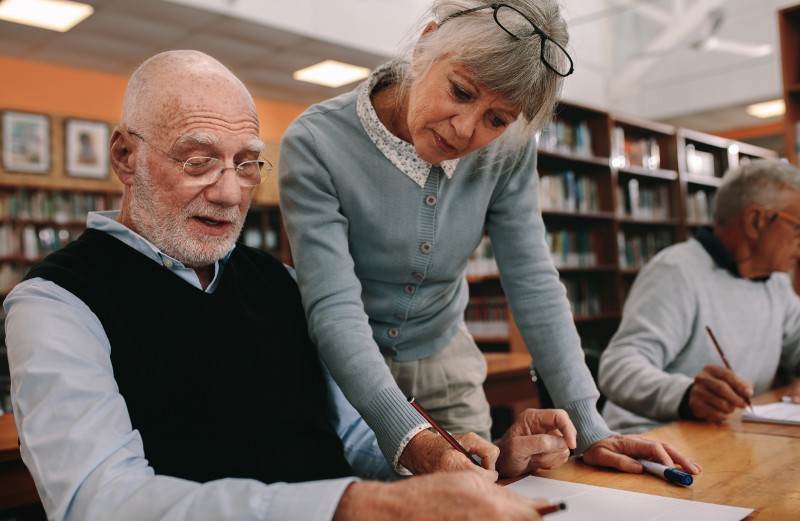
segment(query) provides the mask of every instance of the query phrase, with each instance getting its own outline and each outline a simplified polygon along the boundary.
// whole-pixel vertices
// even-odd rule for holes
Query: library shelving
[[[699,226],[710,224],[713,199],[717,188],[725,171],[754,159],[763,158],[778,159],[778,154],[771,150],[713,135],[687,129],[678,129],[676,136],[679,177],[681,181],[683,230],[685,234],[690,234]]]
[[[785,148],[786,157],[795,165],[800,165],[800,63],[798,63],[798,57],[800,46],[800,4],[778,10],[778,17],[783,95],[785,106],[784,124]],[[800,263],[794,268],[794,288],[800,294]]]
[[[566,102],[560,105],[554,120],[540,135],[538,159],[539,199],[546,228],[546,240],[561,280],[566,288],[573,316],[590,369],[595,370],[597,360],[619,324],[625,298],[640,268],[664,247],[686,239],[698,226],[710,224],[710,208],[722,174],[731,167],[754,158],[776,158],[773,151],[729,139]],[[466,315],[469,327],[483,351],[519,353],[527,352],[502,291],[490,239],[486,236],[469,260],[467,276],[471,295]],[[545,390],[539,382],[540,397],[544,406],[549,405]]]
[[[800,153],[800,64],[798,60],[798,49],[800,49],[800,4],[778,10],[778,21],[781,57],[781,64],[783,95],[785,106],[785,148],[786,156],[793,164],[798,164]]]
[[[67,191],[20,187],[18,188],[0,188],[0,295],[4,295],[19,281],[30,266],[48,254],[62,247],[77,237],[85,227],[86,214],[90,211],[103,211],[119,207],[119,194],[105,191],[73,190]]]

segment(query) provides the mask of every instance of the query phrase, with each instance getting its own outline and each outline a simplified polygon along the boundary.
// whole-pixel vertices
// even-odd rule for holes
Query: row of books
[[[600,296],[601,294],[599,282],[595,279],[585,277],[581,277],[576,279],[568,278],[562,278],[562,282],[566,288],[567,295],[573,316],[580,316],[595,315],[602,312],[602,306]]]
[[[0,219],[11,219],[41,221],[51,221],[56,223],[85,222],[86,214],[91,211],[103,211],[119,208],[121,204],[121,196],[85,192],[19,189],[19,190],[0,192]]]
[[[539,138],[539,149],[544,151],[578,155],[583,156],[593,156],[591,132],[587,121],[569,122],[559,119],[552,121],[542,131]]]
[[[636,234],[628,234],[621,229],[618,233],[619,263],[620,267],[625,268],[636,269],[640,268],[650,260],[662,249],[672,244],[672,238],[670,232],[665,230],[653,231]]]
[[[688,222],[700,223],[711,222],[713,213],[714,191],[697,190],[697,191],[687,194],[686,201],[686,213]]]
[[[465,322],[471,334],[475,337],[505,338],[509,336],[508,308],[506,298],[502,296],[479,297],[475,296],[469,299],[465,312]],[[566,279],[561,281],[565,285],[571,311],[574,316],[596,315],[602,312],[600,284],[594,279],[584,277],[577,279]]]
[[[621,182],[617,187],[618,200],[622,203],[617,205],[617,215],[624,216],[645,220],[664,220],[670,218],[670,207],[669,188],[666,184],[652,187],[643,187],[635,177],[625,182]]]
[[[20,226],[9,223],[0,224],[0,257],[14,257],[21,256],[28,261],[34,261],[64,246],[76,238],[79,233],[78,230],[71,230],[65,227],[37,226],[30,224]]]
[[[600,239],[599,234],[585,229],[567,229],[555,230],[547,229],[545,233],[545,239],[550,250],[554,265],[558,268],[573,267],[589,267],[598,265],[597,246]]]
[[[280,250],[279,237],[279,230],[271,228],[267,228],[263,230],[258,226],[254,225],[246,225],[243,230],[240,239],[243,244],[251,247],[265,250],[271,252],[276,252]]]
[[[478,246],[469,257],[466,269],[466,276],[475,278],[498,275],[499,271],[493,251],[490,238],[485,234]]]
[[[696,149],[694,144],[688,143],[685,147],[685,151],[686,169],[688,173],[698,175],[716,176],[717,173],[715,157],[712,153]]]
[[[541,174],[540,179],[539,200],[542,210],[573,212],[596,212],[600,210],[599,192],[597,181],[587,176],[577,176],[573,170]]]
[[[476,296],[469,299],[465,312],[465,320],[467,327],[472,335],[476,337],[493,337],[504,338],[509,336],[509,325],[506,299],[502,296],[478,297]]]
[[[611,144],[611,163],[613,167],[622,168],[632,166],[655,170],[660,168],[661,163],[660,147],[655,137],[640,138],[625,136],[625,130],[621,127],[617,126],[612,129]]]

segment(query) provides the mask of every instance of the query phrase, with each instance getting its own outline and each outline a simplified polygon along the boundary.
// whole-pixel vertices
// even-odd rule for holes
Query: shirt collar
[[[183,279],[199,288],[202,287],[195,271],[185,266],[178,260],[164,253],[152,243],[116,220],[120,211],[104,211],[102,212],[89,212],[87,219],[87,227],[102,231],[114,237],[135,250],[170,270]],[[222,260],[215,262],[214,278],[205,290],[208,293],[212,293],[218,285],[222,271],[232,252],[233,247]]]
[[[379,119],[371,101],[371,92],[379,82],[386,79],[394,73],[395,62],[388,62],[374,70],[366,81],[362,83],[359,89],[356,105],[357,113],[360,122],[370,139],[387,159],[396,167],[421,187],[425,186],[426,181],[433,165],[419,157],[413,145],[404,141],[390,132]],[[458,159],[442,161],[440,165],[448,179],[452,177],[458,163]]]
[[[738,266],[734,258],[724,245],[713,233],[712,228],[706,226],[698,228],[694,237],[703,247],[712,258],[716,264],[725,269],[738,278],[743,278],[739,272]],[[751,280],[761,282],[768,280],[769,276],[757,278]]]

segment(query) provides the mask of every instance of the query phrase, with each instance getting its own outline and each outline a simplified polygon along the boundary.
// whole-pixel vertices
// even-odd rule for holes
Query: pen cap
[[[688,486],[693,483],[693,478],[690,474],[671,468],[667,468],[664,472],[664,476],[667,480],[667,481],[681,485]]]

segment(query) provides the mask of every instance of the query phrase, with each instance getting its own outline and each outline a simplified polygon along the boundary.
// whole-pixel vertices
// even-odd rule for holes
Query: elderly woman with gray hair
[[[477,468],[432,432],[406,400],[412,394],[445,429],[465,435],[457,436],[466,449],[482,458],[484,467],[506,475],[563,463],[572,448],[588,462],[641,473],[640,457],[697,471],[694,463],[666,444],[611,432],[595,408],[598,392],[585,362],[566,296],[544,240],[545,228],[537,202],[536,133],[551,119],[564,79],[573,72],[573,60],[566,49],[568,34],[556,0],[515,0],[490,4],[460,0],[435,0],[429,22],[403,56],[380,67],[354,91],[310,107],[292,123],[281,142],[280,179],[281,204],[311,334],[322,359],[345,394],[375,432],[382,452],[398,471],[422,472]],[[502,438],[495,446],[487,442],[491,425],[490,410],[481,386],[486,376],[485,360],[465,326],[463,316],[469,293],[464,272],[470,255],[487,232],[515,320],[557,405],[567,412],[528,411],[511,430],[528,431],[529,437]]]

